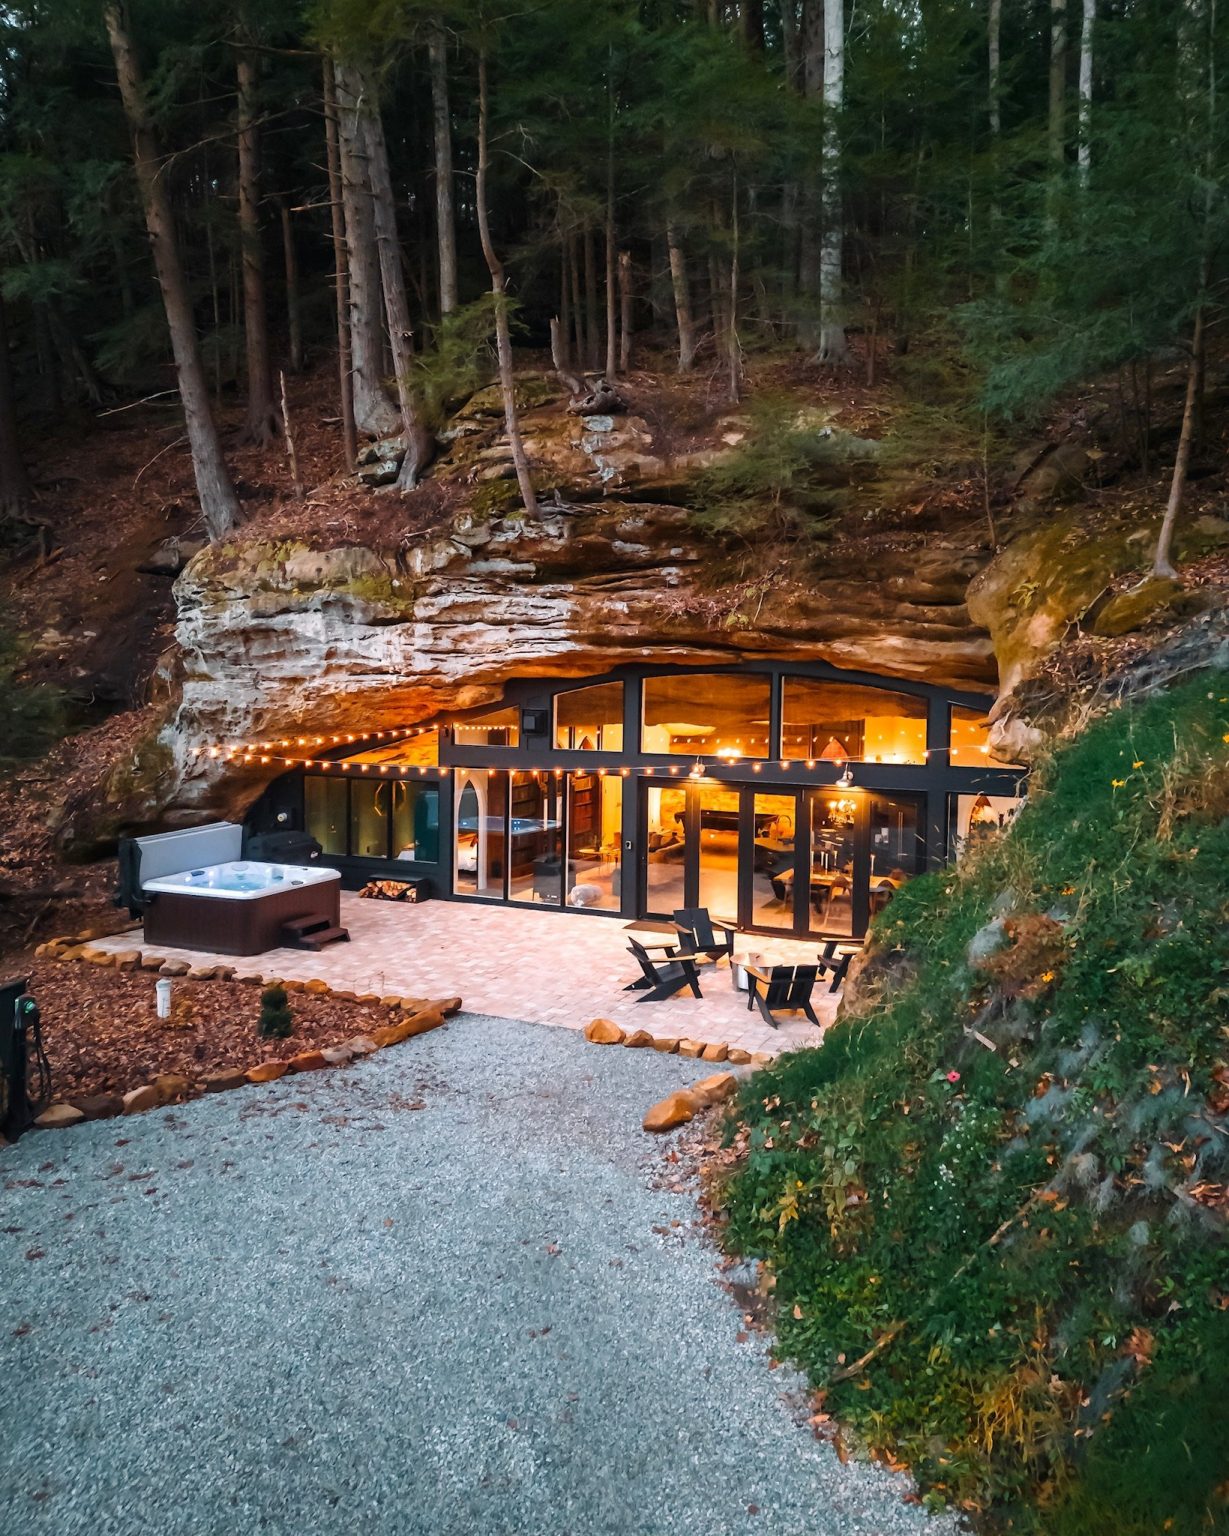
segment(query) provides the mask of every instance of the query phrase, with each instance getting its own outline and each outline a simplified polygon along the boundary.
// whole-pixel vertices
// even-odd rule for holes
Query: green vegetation
[[[840,491],[832,489],[833,469],[848,463],[847,438],[825,434],[814,425],[799,421],[796,403],[774,395],[754,400],[748,411],[749,424],[743,444],[695,476],[690,492],[690,521],[698,530],[718,538],[813,540],[826,535],[839,504]],[[848,469],[836,477],[847,478]]]
[[[259,1033],[263,1038],[286,1038],[292,1033],[292,1012],[289,1006],[287,991],[281,986],[275,985],[267,988],[262,992],[260,1000]]]
[[[1221,1407],[1229,1346],[1229,1268],[1225,1248],[1229,1136],[1229,677],[1221,672],[1107,712],[1036,776],[1027,806],[1006,838],[903,890],[874,930],[874,960],[854,1006],[820,1050],[796,1053],[756,1076],[741,1105],[749,1145],[727,1191],[732,1245],[763,1259],[774,1277],[782,1348],[805,1366],[847,1436],[913,1465],[928,1500],[982,1513],[988,1528],[1063,1536],[1195,1536],[1229,1529],[1229,1418]]]
[[[0,773],[19,763],[38,758],[63,736],[68,726],[68,708],[62,691],[45,684],[28,685],[19,678],[24,654],[23,646],[11,633],[0,629],[0,721],[4,722],[0,736]]]

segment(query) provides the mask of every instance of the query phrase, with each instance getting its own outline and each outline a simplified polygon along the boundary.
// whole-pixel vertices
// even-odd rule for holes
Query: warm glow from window
[[[520,709],[516,706],[502,706],[469,718],[453,726],[456,746],[499,746],[515,747],[519,745],[520,733]]]
[[[641,748],[644,753],[730,760],[737,758],[761,759],[770,756],[769,729],[770,682],[762,675],[693,674],[668,677],[645,677],[643,684],[643,714]]]
[[[623,744],[623,684],[607,683],[567,691],[556,696],[554,741],[556,748],[585,751],[621,751]]]
[[[783,683],[783,758],[790,760],[860,761],[882,763],[921,764],[926,760],[927,700],[881,688],[789,676]]]

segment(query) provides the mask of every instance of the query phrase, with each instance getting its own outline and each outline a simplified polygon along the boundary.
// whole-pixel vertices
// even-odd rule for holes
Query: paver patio
[[[466,1011],[579,1030],[595,1017],[608,1017],[626,1029],[644,1029],[657,1038],[687,1038],[771,1053],[819,1043],[823,1034],[799,1015],[784,1015],[779,1030],[766,1025],[758,1011],[748,1011],[746,994],[735,990],[728,965],[701,968],[701,1000],[686,992],[661,1003],[638,1003],[639,994],[622,990],[637,974],[623,921],[590,915],[449,902],[385,903],[342,893],[342,920],[352,939],[316,952],[279,948],[248,959],[158,946],[157,953],[198,964],[227,963],[244,973],[306,981],[319,978],[338,990],[437,997],[461,995]],[[766,963],[814,963],[818,943],[748,935],[735,946],[738,954],[758,953]],[[834,1019],[837,1001],[821,981],[812,999],[824,1026]],[[96,947],[116,951],[138,947],[141,936],[128,933],[96,942]]]

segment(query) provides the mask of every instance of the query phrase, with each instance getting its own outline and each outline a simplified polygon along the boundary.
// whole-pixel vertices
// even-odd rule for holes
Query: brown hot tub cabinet
[[[256,893],[232,900],[204,893],[159,891],[150,893],[150,903],[144,915],[144,933],[147,943],[238,956],[254,955],[284,945],[283,926],[298,919],[317,921],[334,930],[340,926],[340,876]]]

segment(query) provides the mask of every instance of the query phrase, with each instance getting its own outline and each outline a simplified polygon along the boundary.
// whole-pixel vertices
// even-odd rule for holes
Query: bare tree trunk
[[[586,392],[582,380],[572,371],[567,357],[561,322],[558,317],[552,317],[549,323],[550,340],[552,361],[557,376],[573,399]]]
[[[494,250],[490,232],[486,198],[489,152],[487,131],[488,109],[486,45],[484,41],[478,52],[479,103],[476,190],[477,215],[481,245],[491,278],[492,291],[494,295],[498,367],[504,406],[506,428],[523,505],[528,515],[537,516],[538,506],[517,418],[514,375],[504,270]]]
[[[848,363],[848,348],[844,324],[842,270],[843,242],[842,195],[840,181],[841,137],[840,119],[843,103],[844,73],[844,0],[824,0],[824,38],[825,42],[823,96],[825,115],[823,138],[823,230],[820,254],[820,327],[819,362],[842,367]]]
[[[380,439],[397,431],[398,417],[383,387],[384,353],[379,257],[376,244],[370,179],[359,101],[348,91],[344,67],[334,62],[338,123],[338,137],[348,260],[351,366],[356,429]]]
[[[436,213],[441,314],[449,314],[458,306],[458,291],[455,205],[447,61],[447,41],[444,29],[438,20],[432,20],[428,36],[435,160]]]
[[[32,491],[20,447],[19,431],[16,417],[3,297],[0,293],[0,519],[18,517],[24,513],[32,498]]]
[[[301,313],[297,255],[291,213],[288,201],[284,196],[280,200],[280,212],[282,236],[290,371],[295,374],[302,372],[303,364]]]
[[[1176,523],[1183,501],[1199,404],[1200,383],[1203,376],[1205,310],[1202,298],[1195,314],[1181,431],[1171,481],[1171,486],[1154,556],[1153,576],[1175,579],[1177,573],[1172,564],[1171,555]]]
[[[762,53],[764,47],[764,0],[741,0],[741,19],[744,41],[751,50]]]
[[[278,429],[278,413],[273,394],[265,289],[263,251],[260,223],[259,150],[256,58],[251,49],[240,47],[236,54],[238,155],[238,217],[242,271],[247,405],[240,440],[266,447]]]
[[[571,332],[571,305],[567,237],[561,233],[559,247],[560,281],[560,301],[557,325],[561,350],[560,354],[569,368],[568,354]]]
[[[1091,167],[1091,128],[1094,52],[1094,32],[1096,17],[1096,0],[1083,0],[1083,15],[1080,48],[1078,124],[1079,138],[1077,160],[1081,183],[1086,185]]]
[[[632,341],[632,264],[630,251],[624,250],[619,252],[618,271],[620,306],[620,332],[619,371],[624,374],[630,370]]]
[[[617,270],[612,198],[608,197],[608,202],[605,239],[605,373],[612,382],[617,373],[618,349],[617,326]]]
[[[593,225],[586,220],[583,233],[586,333],[586,350],[585,363],[588,368],[595,369],[598,365],[599,351],[598,304]]]
[[[577,245],[577,236],[573,233],[568,236],[568,261],[572,294],[572,312],[575,358],[577,367],[583,372],[586,366],[587,356],[587,349],[584,331],[584,319],[580,267]]]
[[[375,230],[394,375],[406,448],[396,486],[401,490],[413,490],[432,456],[435,441],[424,420],[413,377],[413,342],[400,243],[397,234],[394,199],[386,145],[379,108],[368,83],[356,67],[347,65],[344,70],[355,100],[360,103],[358,115],[367,162]],[[344,67],[337,65],[340,84]]]
[[[993,139],[997,141],[1001,134],[1001,28],[1002,0],[990,0],[988,26],[989,119],[990,132]]]
[[[163,169],[148,117],[137,56],[128,32],[126,6],[111,0],[103,12],[123,103],[133,142],[134,164],[144,206],[145,218],[168,324],[196,483],[205,528],[211,541],[224,539],[239,521],[239,508],[213,418],[193,320],[192,309],[176,242],[172,212]]]
[[[695,330],[692,312],[685,255],[677,226],[672,222],[667,225],[667,243],[679,344],[678,372],[684,373],[690,372],[693,366],[695,353]]]
[[[304,492],[293,434],[287,396],[285,370],[280,370],[280,381],[281,410],[284,438],[288,461],[291,473],[292,485],[295,499],[303,500]]]
[[[818,346],[819,334],[815,321],[815,311],[820,289],[820,190],[815,174],[805,174],[803,182],[800,213],[798,289],[802,302],[799,307],[798,338],[803,346]],[[803,0],[800,69],[803,94],[810,101],[822,96],[824,77],[824,0]],[[827,175],[825,166],[820,175]]]
[[[1067,53],[1067,29],[1066,0],[1050,0],[1051,31],[1050,35],[1049,95],[1047,144],[1049,156],[1055,171],[1061,170],[1065,156],[1065,121]]]
[[[731,243],[729,317],[726,331],[728,399],[731,404],[737,404],[741,397],[742,371],[742,353],[738,330],[739,241],[738,190],[737,175],[733,179],[731,199]]]
[[[323,89],[334,269],[340,399],[344,455],[347,469],[353,472],[357,459],[357,438],[354,414],[352,365],[349,320],[349,288],[335,86],[332,61],[327,58],[323,62]]]

